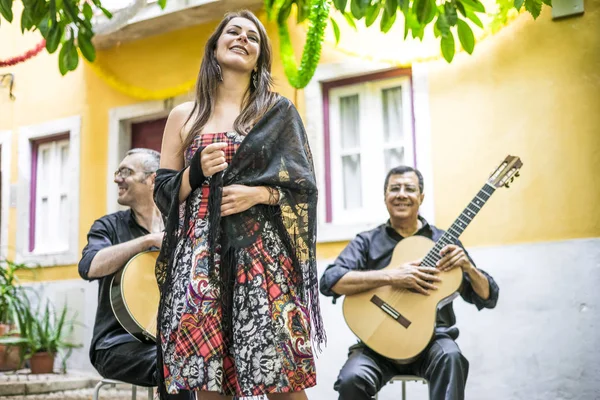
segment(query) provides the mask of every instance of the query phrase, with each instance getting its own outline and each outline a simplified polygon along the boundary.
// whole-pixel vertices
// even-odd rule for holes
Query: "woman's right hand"
[[[200,155],[200,160],[202,171],[205,177],[211,176],[219,172],[224,170],[228,165],[225,158],[225,154],[223,150],[228,144],[224,142],[219,142],[210,144],[203,149]]]

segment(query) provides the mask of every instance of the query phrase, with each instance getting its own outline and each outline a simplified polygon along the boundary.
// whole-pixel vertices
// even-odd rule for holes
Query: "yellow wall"
[[[494,167],[508,154],[520,156],[524,163],[521,176],[508,190],[499,190],[465,233],[464,242],[473,245],[491,245],[511,243],[548,241],[600,236],[600,97],[600,36],[597,28],[600,21],[600,2],[586,2],[585,16],[553,21],[548,7],[537,22],[526,15],[491,39],[477,46],[474,56],[459,55],[451,65],[441,62],[431,63],[429,82],[434,165],[435,199],[437,223],[442,227],[448,226],[480,187]]]
[[[446,228],[484,182],[488,173],[508,153],[521,156],[525,164],[521,177],[510,190],[499,191],[465,234],[467,245],[491,245],[600,236],[600,179],[595,172],[600,165],[600,135],[596,131],[600,123],[600,81],[597,76],[600,64],[599,5],[586,3],[586,15],[553,23],[547,10],[536,23],[524,16],[496,36],[478,45],[473,56],[459,54],[450,66],[442,61],[429,63],[429,95],[432,124],[436,217],[438,226]],[[15,67],[0,69],[0,73],[11,71],[17,75],[15,103],[0,89],[0,130],[14,130],[11,183],[17,183],[17,127],[75,115],[82,116],[81,148],[80,249],[84,246],[91,222],[106,212],[106,179],[108,116],[111,108],[140,102],[111,89],[85,65],[62,79],[58,71],[56,56],[42,53],[33,60]],[[98,53],[98,63],[127,83],[151,89],[171,87],[182,83],[197,75],[204,43],[216,22],[120,45]],[[34,46],[38,39],[37,35],[22,36],[15,26],[3,24],[0,30],[0,59],[12,56]],[[279,58],[277,34],[274,25],[266,25],[272,40],[276,90],[293,99],[295,93],[287,84]],[[37,279],[46,280],[77,278],[76,266],[40,269]],[[318,255],[323,258],[335,257],[345,242],[318,246]],[[16,212],[11,208],[10,229],[10,247],[15,245]],[[323,63],[349,58],[329,49],[323,56]],[[298,33],[294,42],[299,54],[303,35]],[[303,111],[303,96],[298,95],[298,108]]]

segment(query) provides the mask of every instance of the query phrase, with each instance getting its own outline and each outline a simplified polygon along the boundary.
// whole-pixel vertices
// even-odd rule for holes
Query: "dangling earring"
[[[217,62],[216,64],[217,72],[218,79],[222,82],[223,80],[221,69],[219,64]]]
[[[258,87],[258,78],[257,80],[258,73],[257,71],[253,71],[252,78],[253,85],[256,90]]]

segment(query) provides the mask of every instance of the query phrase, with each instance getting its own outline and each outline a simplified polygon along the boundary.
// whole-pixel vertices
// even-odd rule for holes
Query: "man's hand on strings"
[[[474,268],[473,264],[470,261],[462,247],[455,245],[446,245],[440,252],[441,259],[437,262],[436,266],[442,271],[449,271],[459,266],[463,271],[463,272],[467,273]]]

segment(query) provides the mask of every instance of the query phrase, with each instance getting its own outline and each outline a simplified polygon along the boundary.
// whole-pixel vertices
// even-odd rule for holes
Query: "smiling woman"
[[[165,239],[157,263],[157,278],[161,288],[158,331],[161,399],[180,390],[195,389],[202,400],[265,395],[283,400],[302,400],[307,398],[303,390],[316,384],[313,344],[321,345],[325,337],[319,309],[316,269],[316,184],[311,154],[302,122],[292,102],[271,91],[271,49],[264,27],[251,12],[228,14],[208,40],[198,78],[195,101],[177,106],[168,117],[162,144],[161,168],[156,179],[155,202],[167,218]]]

